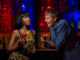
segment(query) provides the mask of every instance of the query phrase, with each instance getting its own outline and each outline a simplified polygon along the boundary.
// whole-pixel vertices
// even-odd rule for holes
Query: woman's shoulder
[[[16,30],[13,30],[13,33],[18,33],[18,32],[17,28]]]
[[[18,35],[19,33],[19,31],[17,30],[13,30],[12,34],[14,35]]]
[[[29,31],[33,31],[31,32],[36,33],[36,31],[32,29]]]

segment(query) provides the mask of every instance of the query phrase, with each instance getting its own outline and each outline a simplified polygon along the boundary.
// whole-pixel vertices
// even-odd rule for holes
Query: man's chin
[[[50,27],[50,25],[47,26]]]

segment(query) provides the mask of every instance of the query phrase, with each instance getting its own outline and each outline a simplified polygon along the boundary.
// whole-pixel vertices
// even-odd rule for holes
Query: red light
[[[26,38],[27,34],[22,34],[22,38]]]
[[[42,6],[41,8],[43,12],[44,8],[44,7]]]
[[[47,9],[51,9],[51,6],[47,6]]]
[[[77,32],[78,36],[80,36],[80,32],[79,31]]]
[[[50,3],[50,0],[48,0],[48,3]]]
[[[3,8],[3,10],[7,10],[7,8]]]
[[[41,21],[40,26],[44,26],[44,25]]]

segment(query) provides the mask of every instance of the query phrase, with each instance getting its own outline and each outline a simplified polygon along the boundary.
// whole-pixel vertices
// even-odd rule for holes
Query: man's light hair
[[[57,17],[58,18],[57,22],[61,17],[60,18],[60,13],[55,9],[53,8],[45,11],[45,15],[51,14],[51,16],[52,18]]]

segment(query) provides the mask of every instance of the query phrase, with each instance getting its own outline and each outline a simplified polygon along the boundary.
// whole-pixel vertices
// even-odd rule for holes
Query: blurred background
[[[50,38],[49,28],[47,26],[45,22],[45,18],[44,13],[45,15],[45,10],[52,8],[57,8],[61,14],[63,18],[65,18],[72,26],[77,32],[78,36],[80,36],[80,0],[0,0],[0,60],[6,60],[4,59],[8,58],[9,55],[8,54],[6,51],[6,49],[8,45],[9,40],[12,32],[14,30],[16,17],[17,13],[19,13],[21,11],[27,11],[29,14],[31,21],[30,29],[32,29],[36,30],[37,34],[36,39],[36,48],[41,49],[48,48],[46,49],[50,48],[49,46],[41,42],[40,43],[40,38],[38,38],[42,35],[44,35],[45,39]],[[57,55],[56,56],[56,52],[50,52],[51,51],[56,51],[54,50],[49,50],[49,52],[48,52],[44,52],[47,50],[38,50],[37,54],[36,54],[34,58],[38,57],[40,59],[34,59],[37,60],[41,59],[43,60],[43,56],[45,60],[46,59],[48,58],[48,57],[52,59],[54,56],[54,60],[55,59]],[[38,51],[42,51],[43,52],[40,52]]]
[[[45,16],[44,18],[45,10],[52,8],[57,8],[60,12],[64,19],[65,17],[67,20],[73,27],[77,32],[78,36],[80,36],[80,0],[0,0],[0,49],[6,49],[10,38],[12,32],[15,26],[15,22],[17,13],[21,11],[27,11],[29,14],[31,21],[30,29],[33,29],[37,31],[37,36],[36,43],[37,43],[36,47],[39,48],[44,48],[44,44],[38,41],[40,39],[38,39],[41,34],[43,35],[44,34],[48,39],[49,37],[49,29],[46,24],[45,21]],[[48,46],[45,47],[49,48]]]

